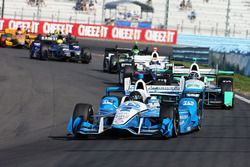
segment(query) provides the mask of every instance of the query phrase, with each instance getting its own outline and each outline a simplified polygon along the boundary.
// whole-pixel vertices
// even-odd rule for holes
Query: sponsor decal
[[[194,104],[194,102],[192,101],[183,101],[183,106],[193,106]]]
[[[7,19],[0,19],[0,30],[5,30],[3,29],[10,28],[17,29],[17,27],[21,27],[23,29],[29,29],[31,33],[43,34],[52,33],[56,30],[60,31],[64,34],[70,33],[74,36],[80,37],[95,38],[104,38],[110,40],[122,40],[131,41],[148,42],[152,42],[168,44],[176,44],[177,34],[177,30],[169,30],[149,29],[139,28],[121,27],[101,25],[82,24],[62,22],[58,22],[36,21],[27,20]]]

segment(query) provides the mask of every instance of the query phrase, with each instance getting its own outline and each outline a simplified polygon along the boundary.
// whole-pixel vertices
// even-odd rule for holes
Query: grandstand
[[[226,36],[234,37],[249,38],[250,14],[249,9],[250,9],[248,1],[230,0],[191,0],[192,7],[180,8],[180,5],[183,0],[174,0],[169,2],[168,29],[177,29],[179,33],[199,35],[220,36]],[[95,0],[95,5],[93,10],[84,11],[80,10],[75,10],[76,0],[44,0],[44,3],[38,6],[28,4],[26,0],[5,0],[5,18],[26,19],[36,19],[50,21],[72,22],[98,24],[102,23],[103,17],[103,3],[111,2],[113,0]],[[154,13],[152,17],[152,28],[160,28],[164,27],[165,19],[166,4],[167,0],[152,0],[152,5],[154,8]],[[192,20],[188,18],[192,10],[196,12],[196,18]],[[140,1],[146,3],[148,0],[142,0]],[[189,0],[185,0],[186,3]]]

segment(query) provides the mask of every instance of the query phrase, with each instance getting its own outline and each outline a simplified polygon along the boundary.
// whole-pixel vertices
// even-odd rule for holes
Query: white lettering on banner
[[[174,42],[174,40],[175,32],[167,31],[160,31],[150,30],[146,30],[145,37],[145,39],[149,41],[162,42],[166,42],[170,43]]]
[[[112,30],[112,38],[122,39],[127,40],[140,40],[142,30],[137,29],[133,29],[123,28],[114,27]]]
[[[43,33],[52,33],[56,30],[63,32],[61,33],[64,34],[72,33],[73,27],[75,25],[71,24],[61,24],[51,23],[45,22],[43,26]]]
[[[40,23],[36,22],[32,22],[31,31],[33,33],[38,33],[38,27]]]
[[[3,29],[4,20],[0,20],[0,30],[4,30]]]
[[[107,37],[108,29],[107,27],[101,26],[94,26],[80,25],[78,29],[78,34],[81,36],[89,37],[93,37],[106,38]]]
[[[17,29],[19,27],[22,29],[30,29],[30,31],[34,33],[38,33],[38,27],[40,23],[39,22],[27,21],[20,21],[10,20],[9,23],[8,27],[13,29]]]

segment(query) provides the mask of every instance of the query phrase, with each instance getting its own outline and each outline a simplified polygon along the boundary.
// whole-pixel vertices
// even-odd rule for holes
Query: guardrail
[[[247,76],[250,76],[250,40],[245,39],[233,38],[218,37],[204,36],[186,35],[180,34],[178,35],[177,44],[180,45],[190,46],[203,47],[210,47],[209,64],[213,66],[219,65],[219,69],[224,70],[232,70],[236,72],[238,72]]]

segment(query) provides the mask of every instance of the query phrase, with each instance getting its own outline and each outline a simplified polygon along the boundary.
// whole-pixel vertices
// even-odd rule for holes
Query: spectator
[[[188,9],[192,9],[192,5],[191,0],[187,0],[186,7]]]
[[[182,0],[181,4],[180,2],[180,8],[181,10],[185,8],[185,0]]]
[[[189,13],[188,17],[191,21],[196,19],[197,15],[195,11],[196,10],[192,10],[190,14]]]

